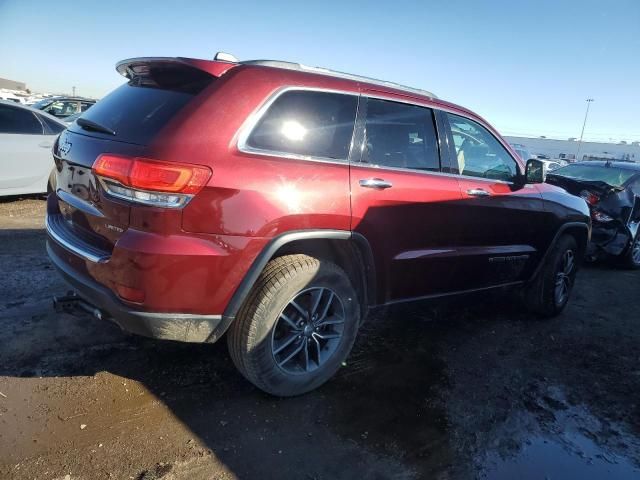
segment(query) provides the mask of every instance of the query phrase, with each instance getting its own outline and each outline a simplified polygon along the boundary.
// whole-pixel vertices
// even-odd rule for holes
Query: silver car
[[[0,101],[0,173],[0,196],[43,193],[54,189],[55,176],[51,174],[54,168],[51,151],[56,136],[67,127],[65,123],[46,113],[14,102]]]

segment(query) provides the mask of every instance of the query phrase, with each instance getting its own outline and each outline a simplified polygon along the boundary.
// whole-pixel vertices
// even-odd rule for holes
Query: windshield
[[[579,164],[573,164],[558,169],[553,172],[553,175],[561,176],[577,180],[588,181],[601,181],[615,187],[621,187],[632,177],[638,173],[636,170],[624,169],[613,167]]]
[[[54,99],[48,98],[47,99],[43,99],[31,105],[32,108],[41,109],[42,109],[48,105],[53,102]]]

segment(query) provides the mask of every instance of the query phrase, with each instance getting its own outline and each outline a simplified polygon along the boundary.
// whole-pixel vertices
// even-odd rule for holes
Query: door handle
[[[53,144],[54,143],[45,142],[41,142],[40,144],[39,142],[39,147],[44,148],[52,148]]]
[[[363,179],[359,180],[359,186],[366,188],[383,189],[392,188],[392,183],[379,178],[370,178],[368,179]]]
[[[479,188],[475,188],[467,190],[467,194],[471,196],[480,197],[484,197],[489,196],[492,194],[486,190]]]

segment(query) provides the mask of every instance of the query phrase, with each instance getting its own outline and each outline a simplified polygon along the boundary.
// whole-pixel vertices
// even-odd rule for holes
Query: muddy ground
[[[198,345],[164,343],[128,336],[104,321],[52,312],[51,296],[67,290],[48,263],[44,249],[43,200],[15,199],[0,202],[0,478],[16,479],[370,479],[449,479],[640,478],[640,273],[617,270],[602,264],[582,269],[571,304],[560,318],[541,322],[520,311],[510,295],[475,296],[427,305],[413,305],[374,315],[364,327],[353,353],[336,378],[319,390],[295,399],[276,399],[259,392],[239,376],[227,356],[225,343]]]

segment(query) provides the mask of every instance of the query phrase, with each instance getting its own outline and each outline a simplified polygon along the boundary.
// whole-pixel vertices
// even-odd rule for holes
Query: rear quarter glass
[[[112,92],[83,113],[83,118],[114,131],[116,136],[94,131],[86,131],[79,125],[74,123],[69,129],[77,133],[94,135],[118,141],[147,146],[163,127],[198,94],[215,81],[215,77],[190,67],[150,67],[144,76],[137,76]]]

